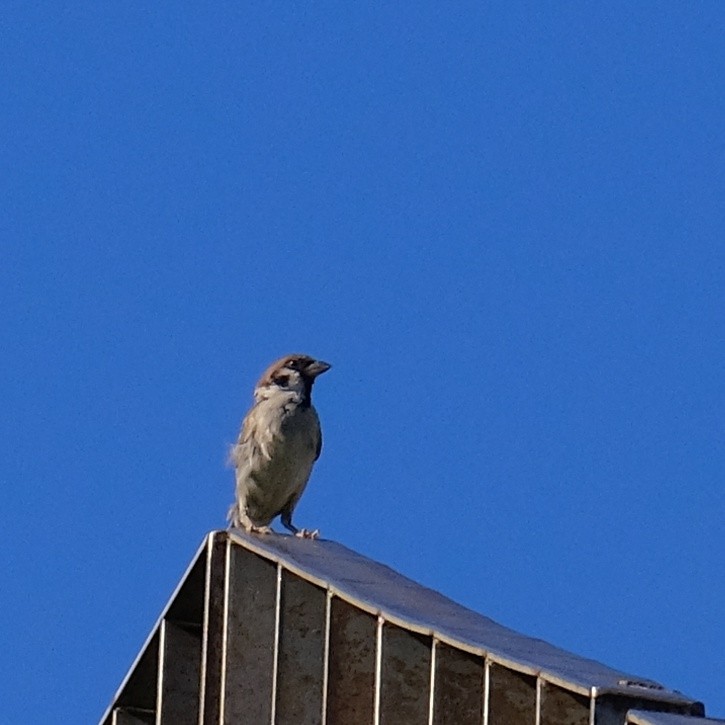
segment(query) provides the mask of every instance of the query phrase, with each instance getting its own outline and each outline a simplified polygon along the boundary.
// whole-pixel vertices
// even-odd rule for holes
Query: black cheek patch
[[[311,404],[311,392],[313,380],[303,376],[302,381],[304,385],[303,397],[300,403],[300,407],[304,409],[309,408]]]
[[[285,375],[280,375],[276,377],[275,376],[274,383],[282,387],[286,387],[289,383],[289,376]]]

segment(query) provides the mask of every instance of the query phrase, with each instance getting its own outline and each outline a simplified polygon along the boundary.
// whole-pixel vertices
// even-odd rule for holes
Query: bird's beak
[[[332,367],[329,363],[322,361],[317,360],[312,363],[308,365],[305,371],[308,376],[315,377],[329,370]]]

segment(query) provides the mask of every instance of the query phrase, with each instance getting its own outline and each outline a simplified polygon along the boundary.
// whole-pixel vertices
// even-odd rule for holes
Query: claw
[[[273,530],[268,526],[253,526],[247,530],[251,533],[254,533],[264,535],[272,534]]]
[[[317,539],[319,536],[319,529],[312,530],[304,529],[304,528],[298,530],[295,534],[296,537],[307,539]]]

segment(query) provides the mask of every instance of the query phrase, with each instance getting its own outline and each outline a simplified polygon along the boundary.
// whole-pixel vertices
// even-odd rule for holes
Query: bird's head
[[[312,387],[316,378],[323,373],[330,369],[331,365],[327,363],[302,354],[291,354],[281,358],[270,365],[263,374],[255,388],[255,398],[258,400],[267,398],[281,391],[299,393],[302,398],[303,402],[309,402]]]

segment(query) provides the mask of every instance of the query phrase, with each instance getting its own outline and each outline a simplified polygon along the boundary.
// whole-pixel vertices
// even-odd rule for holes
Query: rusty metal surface
[[[202,640],[200,627],[193,625],[179,625],[166,620],[162,623],[160,645],[160,674],[158,682],[157,707],[157,721],[161,723],[173,723],[177,725],[196,725],[199,705],[199,695],[201,648]]]
[[[326,601],[327,597],[325,590],[309,583],[289,572],[283,572],[282,577],[277,688],[276,725],[317,725],[322,722],[325,636]]]
[[[590,698],[579,694],[568,691],[546,682],[540,682],[540,725],[589,725],[590,717]]]
[[[344,598],[371,611],[379,612],[388,620],[420,631],[433,633],[453,644],[478,650],[490,654],[491,658],[512,668],[539,674],[545,679],[585,694],[593,688],[600,692],[628,693],[628,686],[622,682],[635,681],[653,685],[649,695],[651,699],[681,703],[693,701],[679,693],[669,690],[646,678],[636,677],[589,659],[580,657],[540,640],[520,634],[454,602],[439,593],[424,587],[377,562],[368,559],[335,542],[323,540],[308,541],[289,536],[254,536],[234,529],[229,535],[244,546],[251,548],[308,578],[327,584]]]
[[[627,725],[723,725],[725,719],[717,719],[697,717],[675,714],[651,712],[638,710],[630,710],[627,715]]]
[[[205,582],[203,601],[203,634],[201,671],[200,675],[201,683],[199,725],[214,725],[221,722],[222,692],[221,694],[225,624],[225,582],[226,564],[229,545],[225,537],[216,533],[208,538],[208,545],[202,556],[204,562]]]
[[[331,725],[369,725],[373,723],[374,707],[376,631],[377,623],[374,617],[335,597],[332,602],[330,628],[329,677],[327,701],[327,722]]]
[[[394,625],[384,624],[382,636],[381,670],[380,725],[398,725],[402,723],[409,725],[428,725],[430,677],[432,639],[408,631]]]
[[[435,657],[433,720],[434,725],[480,725],[483,721],[484,685],[484,662],[483,658],[461,651],[440,642],[436,642]],[[500,722],[492,719],[492,723]]]
[[[274,675],[276,587],[277,571],[275,564],[239,547],[232,546],[229,567],[228,598],[224,693],[224,723],[269,723],[271,718]]]
[[[489,675],[489,722],[493,725],[508,723],[520,725],[535,725],[537,720],[536,715],[536,678],[513,671],[499,665],[491,664]]]

